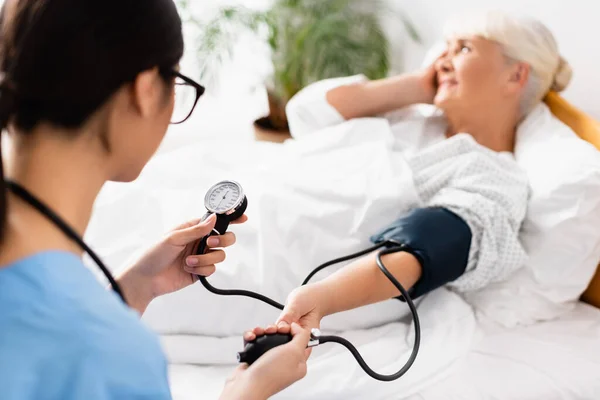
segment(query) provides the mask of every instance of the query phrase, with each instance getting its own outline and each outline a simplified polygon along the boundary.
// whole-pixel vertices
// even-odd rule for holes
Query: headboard
[[[555,92],[550,92],[546,97],[545,101],[555,116],[568,126],[580,137],[593,145],[600,151],[600,123],[576,108]],[[600,308],[600,264],[598,269],[588,288],[582,297],[583,301]],[[600,225],[598,228],[598,235],[600,235]]]

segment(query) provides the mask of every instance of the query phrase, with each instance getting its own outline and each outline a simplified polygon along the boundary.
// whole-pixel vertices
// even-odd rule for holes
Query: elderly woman
[[[457,19],[446,26],[447,46],[433,64],[423,70],[377,81],[362,81],[338,85],[321,82],[291,101],[288,110],[292,134],[296,137],[318,133],[323,128],[355,118],[380,116],[398,110],[390,121],[391,128],[409,161],[422,204],[371,238],[375,243],[391,239],[408,245],[406,251],[384,256],[382,262],[415,299],[445,284],[461,293],[481,289],[490,283],[504,279],[524,263],[526,255],[519,241],[519,230],[526,212],[528,193],[527,178],[517,165],[512,154],[519,124],[550,90],[560,91],[565,88],[571,78],[571,69],[558,52],[556,42],[549,30],[540,22],[496,12],[488,12]],[[377,266],[375,257],[371,255],[355,262],[322,281],[299,288],[291,294],[278,322],[282,326],[299,321],[304,327],[317,327],[324,316],[383,301],[398,296],[397,290]],[[440,113],[424,117],[413,104],[428,103],[436,106]],[[309,95],[325,88],[321,98]]]

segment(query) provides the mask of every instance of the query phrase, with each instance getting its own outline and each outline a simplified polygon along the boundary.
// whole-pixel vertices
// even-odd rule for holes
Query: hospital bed
[[[467,303],[449,291],[439,289],[425,297],[418,306],[423,329],[421,350],[412,370],[396,382],[382,383],[367,376],[342,346],[326,345],[314,348],[307,377],[274,399],[315,399],[431,400],[438,399],[569,400],[600,400],[600,270],[577,302],[600,257],[600,170],[581,192],[597,199],[595,203],[569,195],[572,190],[578,195],[586,168],[570,169],[561,167],[570,182],[562,191],[549,190],[537,199],[542,208],[556,201],[567,205],[567,221],[571,212],[587,208],[584,221],[580,215],[554,244],[562,247],[547,251],[558,261],[544,257],[535,264],[542,268],[554,260],[553,269],[546,278],[552,291],[550,298],[570,305],[550,314],[542,307],[538,317],[513,326],[502,325],[482,318],[475,321],[473,306],[487,302],[493,317],[503,313],[509,322],[515,312],[528,307],[535,298],[524,296],[523,289],[511,282],[481,301]],[[248,222],[235,228],[239,243],[229,249],[227,261],[210,280],[218,287],[256,290],[281,301],[320,262],[345,254],[341,247],[356,245],[353,238],[340,238],[336,244],[327,230],[319,233],[329,238],[317,251],[289,256],[277,251],[277,240],[283,240],[285,251],[295,251],[298,233],[282,236],[278,217],[261,224],[259,201],[265,176],[291,180],[295,172],[287,157],[286,144],[241,142],[238,136],[224,143],[222,138],[199,141],[186,129],[186,133],[172,138],[178,141],[154,158],[138,181],[125,185],[107,185],[97,202],[87,238],[109,266],[125,266],[139,255],[145,245],[156,242],[166,230],[182,221],[205,212],[201,200],[206,189],[218,179],[240,178],[249,193],[251,218]],[[217,399],[227,378],[235,367],[235,352],[241,350],[241,331],[249,327],[274,321],[279,312],[249,299],[227,299],[212,295],[200,286],[193,286],[179,293],[155,300],[144,316],[144,321],[160,334],[170,363],[170,378],[174,400]],[[398,322],[362,330],[337,332],[355,344],[370,366],[379,373],[395,373],[406,360],[412,344],[410,324],[395,316],[407,307],[391,301],[382,305]],[[569,131],[570,138],[585,146],[586,156],[596,156],[600,145],[600,126],[554,93],[546,99],[549,110],[596,149],[580,141]],[[358,154],[349,153],[351,169],[362,162],[366,168],[374,167],[353,181],[361,191],[364,184],[380,186],[393,180],[364,175],[387,167],[385,160],[371,157],[381,154],[379,146],[372,145],[373,133]],[[309,195],[302,197],[313,210],[326,184],[311,183]],[[292,223],[312,240],[319,226],[298,225],[309,218],[295,214]],[[544,162],[552,164],[561,162],[562,143],[553,144],[552,156]],[[542,129],[530,149],[535,153],[549,133]],[[294,276],[292,262],[307,264],[299,277]],[[586,252],[585,273],[575,270],[582,260],[582,249]],[[322,139],[304,143],[299,150],[308,151]],[[213,149],[228,145],[228,160]],[[284,171],[276,171],[271,160],[279,157]],[[356,211],[352,207],[341,215],[350,220]],[[579,154],[575,151],[562,160],[576,161]],[[251,270],[260,265],[266,269],[258,274]],[[316,160],[315,156],[304,163],[307,168]],[[213,334],[205,332],[214,326],[220,331]],[[362,133],[360,122],[350,125]],[[502,301],[511,302],[508,314]],[[364,121],[366,125],[384,123],[379,121]],[[256,248],[269,248],[268,252],[258,253]],[[544,185],[552,184],[551,179],[542,178]],[[331,217],[322,209],[319,217]],[[358,319],[370,315],[362,310]],[[438,330],[427,330],[434,322]],[[354,322],[357,318],[349,318],[343,323]],[[291,264],[282,268],[283,259]]]
[[[374,382],[369,388],[371,394],[368,398],[385,398],[391,400],[478,399],[531,400],[574,399],[589,400],[600,399],[600,267],[589,287],[575,307],[559,317],[542,322],[511,328],[501,327],[495,324],[481,324],[478,336],[468,353],[457,361],[433,383],[429,383],[407,393],[399,392],[393,396],[377,394],[380,387],[383,394],[386,383]],[[175,400],[201,399],[217,399],[225,381],[234,365],[189,365],[178,363],[170,366],[170,379]],[[600,125],[582,113],[556,94],[552,93],[545,100],[553,114],[570,127],[583,139],[600,148]],[[336,385],[342,377],[334,370],[327,375],[312,380],[325,385]],[[345,398],[349,396],[334,397],[330,389],[327,395],[309,397],[322,399]],[[279,398],[299,398],[303,397],[286,396],[284,392]],[[363,394],[353,398],[367,398]],[[353,363],[349,356],[345,361]]]

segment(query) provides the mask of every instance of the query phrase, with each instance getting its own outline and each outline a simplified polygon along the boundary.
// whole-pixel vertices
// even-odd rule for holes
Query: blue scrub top
[[[69,400],[148,399],[170,399],[166,361],[157,336],[147,329],[139,319],[138,314],[124,305],[116,295],[104,288],[76,255],[65,252],[44,252],[27,258],[0,269],[0,400],[54,399]]]

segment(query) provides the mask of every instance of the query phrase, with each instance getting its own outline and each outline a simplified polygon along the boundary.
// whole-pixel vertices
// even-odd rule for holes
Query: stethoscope
[[[311,272],[301,285],[307,284],[319,271],[338,263],[348,261],[380,249],[376,257],[376,261],[379,268],[400,292],[408,305],[414,321],[415,337],[412,353],[402,369],[391,375],[381,375],[372,370],[366,363],[356,348],[343,337],[322,335],[319,329],[312,329],[308,347],[313,347],[328,343],[339,343],[350,351],[363,370],[374,379],[382,381],[393,381],[404,375],[412,366],[417,356],[420,344],[420,324],[416,308],[408,293],[384,265],[381,258],[385,255],[406,250],[405,245],[389,240],[359,252],[327,262]],[[217,183],[208,190],[204,200],[207,213],[203,216],[203,220],[216,213],[217,219],[213,232],[199,241],[195,254],[205,254],[208,237],[215,235],[223,235],[227,230],[231,222],[241,217],[247,209],[248,201],[240,184],[234,181],[227,180]],[[96,263],[108,280],[113,289],[125,304],[127,304],[123,291],[110,272],[96,254],[70,226],[48,207],[20,185],[11,181],[6,181],[7,187],[17,196],[37,210],[51,221],[68,237],[79,245]],[[243,351],[237,354],[238,361],[250,365],[266,352],[276,347],[290,342],[293,337],[289,334],[267,334],[247,343]],[[199,280],[206,289],[215,294],[225,296],[244,296],[259,300],[281,310],[285,309],[284,305],[258,293],[244,290],[224,290],[215,288],[207,281],[206,277],[198,276]]]

